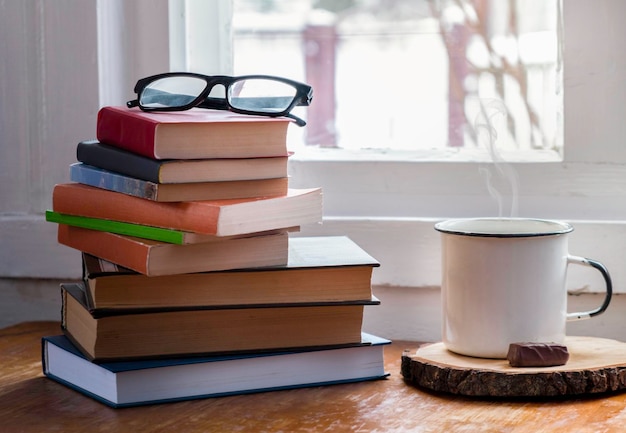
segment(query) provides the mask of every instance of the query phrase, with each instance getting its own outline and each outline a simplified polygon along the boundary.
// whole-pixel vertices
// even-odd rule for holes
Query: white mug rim
[[[435,229],[442,233],[455,235],[479,237],[506,238],[535,237],[561,235],[573,231],[573,226],[566,222],[553,220],[533,218],[480,217],[482,218],[466,218],[445,220],[435,224]]]

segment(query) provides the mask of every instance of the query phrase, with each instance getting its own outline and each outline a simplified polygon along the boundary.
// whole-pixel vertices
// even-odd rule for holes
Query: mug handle
[[[567,262],[570,263],[593,267],[601,273],[605,281],[606,289],[605,297],[602,305],[598,308],[592,311],[584,312],[567,313],[566,317],[568,321],[572,321],[586,319],[603,313],[609,306],[612,296],[612,281],[608,271],[604,265],[595,260],[576,256],[568,255]]]

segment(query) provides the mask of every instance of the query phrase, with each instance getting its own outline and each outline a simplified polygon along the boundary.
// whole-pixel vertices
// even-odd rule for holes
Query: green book
[[[64,214],[56,212],[48,209],[45,214],[46,221],[61,224],[124,235],[181,245],[193,244],[239,238],[247,237],[255,235],[264,235],[275,234],[281,232],[297,232],[300,227],[291,227],[283,229],[278,229],[249,234],[226,236],[218,236],[171,229],[97,218]]]
[[[47,210],[45,214],[46,221],[113,233],[181,245],[201,242],[215,239],[214,236],[193,233],[176,230],[111,220],[63,214],[51,210]]]

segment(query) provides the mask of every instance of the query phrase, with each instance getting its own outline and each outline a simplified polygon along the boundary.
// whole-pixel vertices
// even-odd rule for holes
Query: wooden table
[[[55,334],[61,330],[57,322],[30,322],[0,330],[0,431],[8,433],[19,432],[165,432],[169,433],[200,432],[377,432],[481,432],[560,432],[575,433],[626,432],[626,394],[605,397],[562,401],[483,401],[444,395],[434,395],[405,384],[399,372],[402,349],[418,347],[416,343],[396,342],[386,348],[386,367],[391,374],[389,380],[218,398],[123,409],[112,409],[44,377],[41,372],[40,337]]]

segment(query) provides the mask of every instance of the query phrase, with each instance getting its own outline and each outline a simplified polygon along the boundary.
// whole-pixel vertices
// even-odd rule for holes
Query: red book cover
[[[144,112],[137,108],[106,106],[99,110],[97,120],[97,137],[100,142],[115,146],[154,159],[245,158],[287,156],[286,135],[290,119],[243,115],[221,110],[193,109],[179,112]]]

